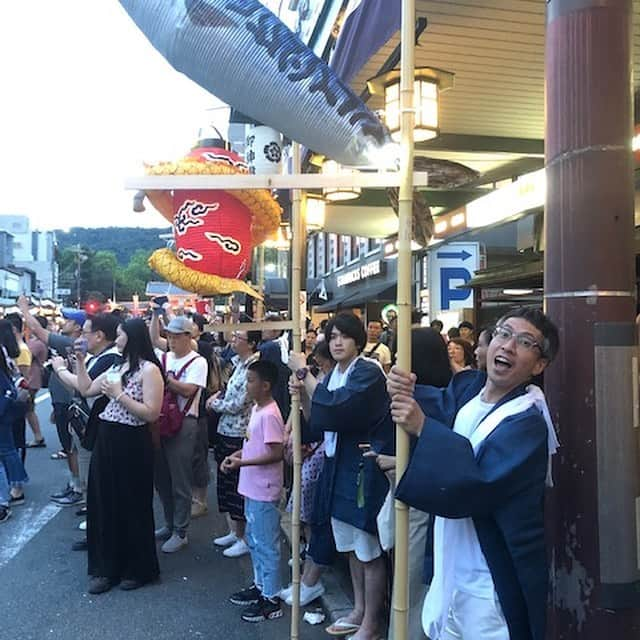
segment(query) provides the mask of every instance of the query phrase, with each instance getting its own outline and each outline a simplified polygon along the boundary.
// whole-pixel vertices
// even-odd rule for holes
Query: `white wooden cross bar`
[[[212,323],[205,326],[203,330],[216,333],[218,332],[227,333],[235,331],[251,331],[274,330],[287,331],[293,329],[293,321],[264,321],[260,322],[225,323]]]
[[[179,175],[130,177],[125,180],[125,188],[139,190],[198,189],[285,189],[318,190],[324,188],[384,188],[400,186],[400,174],[396,172],[354,172],[347,174],[332,175],[314,174],[265,175],[236,174],[230,175]],[[416,187],[428,187],[428,177],[426,172],[414,172],[413,183]]]

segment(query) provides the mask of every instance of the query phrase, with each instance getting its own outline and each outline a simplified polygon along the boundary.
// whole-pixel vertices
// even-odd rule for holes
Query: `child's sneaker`
[[[246,608],[241,615],[243,621],[255,623],[280,618],[283,614],[280,598],[276,597],[274,599],[266,598],[261,595],[258,602]]]
[[[242,606],[253,605],[258,603],[261,597],[261,593],[254,583],[250,587],[235,593],[230,596],[229,601],[233,604]]]

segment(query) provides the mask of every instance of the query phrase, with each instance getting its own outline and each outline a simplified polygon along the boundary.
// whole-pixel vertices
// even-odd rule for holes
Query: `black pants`
[[[154,580],[159,574],[159,568],[154,535],[153,500],[153,463],[154,455],[150,432],[147,426],[131,426],[101,421],[96,442],[91,459],[87,497],[87,519],[88,569],[89,575],[114,579],[133,579],[144,583]]]
[[[72,440],[69,430],[68,409],[70,404],[64,403],[53,403],[54,417],[56,427],[62,450],[66,453],[70,453],[72,449]]]

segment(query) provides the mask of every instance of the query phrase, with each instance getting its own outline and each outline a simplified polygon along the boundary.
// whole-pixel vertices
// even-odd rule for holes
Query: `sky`
[[[217,99],[171,67],[147,41],[116,0],[32,0],[28,2],[3,2],[0,11],[0,179],[0,214],[28,215],[32,230],[65,229],[74,226],[96,227],[117,226],[166,227],[164,220],[149,204],[145,213],[132,212],[133,192],[124,190],[124,178],[143,174],[143,162],[178,159],[196,142],[198,129],[212,121],[226,134],[227,112]]]

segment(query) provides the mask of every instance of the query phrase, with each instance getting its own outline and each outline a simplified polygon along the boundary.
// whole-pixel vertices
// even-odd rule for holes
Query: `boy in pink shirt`
[[[242,619],[248,622],[257,622],[282,617],[282,612],[279,594],[281,589],[280,566],[280,518],[279,505],[283,484],[284,425],[280,411],[272,396],[272,390],[278,379],[278,369],[272,362],[259,360],[250,365],[247,370],[247,396],[255,401],[242,450],[234,453],[222,462],[222,471],[227,472],[240,468],[238,492],[245,497],[246,538],[251,554],[254,572],[254,582],[250,587],[232,595],[230,602],[248,607],[242,612]]]

